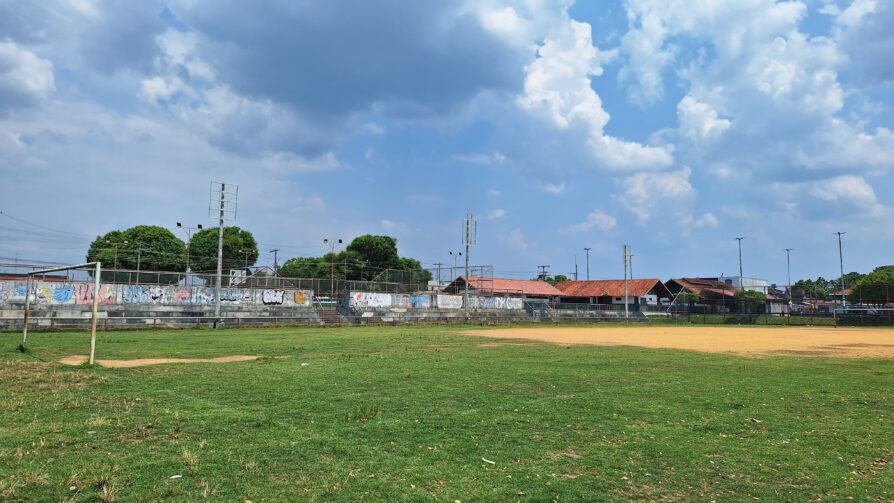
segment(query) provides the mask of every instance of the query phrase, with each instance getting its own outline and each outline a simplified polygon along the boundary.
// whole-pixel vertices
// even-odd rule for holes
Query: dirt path
[[[239,355],[214,358],[167,358],[145,359],[121,360],[96,360],[96,363],[103,367],[112,368],[130,368],[151,365],[177,363],[224,363],[257,360],[259,356],[237,356]],[[88,361],[88,357],[81,355],[72,355],[58,360],[58,363],[69,365],[80,365]]]
[[[579,328],[518,328],[464,331],[466,335],[503,339],[527,339],[559,344],[581,344],[611,346],[631,346],[690,350],[715,353],[733,353],[749,355],[769,355],[776,354],[848,357],[894,358],[894,329],[854,328],[782,327],[654,326],[638,326],[606,326]]]

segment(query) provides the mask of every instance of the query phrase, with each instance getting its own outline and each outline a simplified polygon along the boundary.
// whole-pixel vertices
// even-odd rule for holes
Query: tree
[[[139,225],[122,231],[112,231],[95,239],[88,249],[87,262],[101,261],[104,269],[125,269],[130,270],[183,272],[186,268],[186,245],[168,229],[158,226]],[[132,274],[116,274],[110,273],[101,275],[104,281],[142,280],[147,281],[177,282],[177,275],[161,275],[153,274],[150,278],[141,274],[139,278]]]
[[[894,265],[888,265],[879,267],[863,277],[852,287],[852,291],[848,298],[851,303],[863,303],[878,306],[883,306],[894,301]]]
[[[257,243],[251,232],[235,226],[224,227],[223,246],[223,273],[228,276],[230,270],[249,267],[255,264],[259,256]],[[195,233],[190,242],[190,266],[193,271],[209,273],[216,272],[217,264],[218,236],[218,228],[208,228]]]
[[[360,260],[365,260],[370,267],[380,270],[387,269],[399,269],[400,263],[400,259],[397,248],[397,242],[395,238],[389,236],[379,235],[364,235],[356,238],[346,247],[346,251],[356,252]]]
[[[282,277],[303,278],[316,278],[320,277],[320,271],[321,267],[329,268],[329,265],[321,262],[322,258],[304,257],[296,257],[287,260],[280,268],[278,272]]]
[[[766,295],[762,292],[747,290],[738,290],[735,294],[735,298],[739,303],[741,313],[758,313],[762,311],[766,304]]]

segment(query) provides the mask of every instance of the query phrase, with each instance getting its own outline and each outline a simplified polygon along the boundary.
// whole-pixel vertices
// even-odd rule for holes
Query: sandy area
[[[167,358],[145,359],[119,360],[96,360],[96,363],[103,367],[112,368],[130,368],[151,365],[177,363],[224,363],[257,360],[259,356],[227,356],[215,358]],[[67,365],[80,365],[88,361],[88,356],[82,355],[72,355],[58,360],[59,363]]]
[[[517,328],[464,331],[468,335],[501,339],[525,339],[560,344],[581,344],[611,346],[630,346],[677,349],[716,353],[734,353],[748,355],[801,355],[822,356],[894,358],[894,329],[854,328],[788,327],[651,326],[647,325],[638,326],[606,326],[579,328]]]

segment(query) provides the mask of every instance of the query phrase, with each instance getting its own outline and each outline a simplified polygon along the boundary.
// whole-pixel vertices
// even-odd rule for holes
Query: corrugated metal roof
[[[569,297],[624,297],[624,280],[594,280],[576,281],[570,280],[557,283],[556,288],[562,291],[564,296]],[[657,283],[661,283],[659,279],[633,279],[628,281],[628,296],[633,297],[641,297],[645,295],[655,287]]]
[[[540,280],[522,280],[499,278],[486,278],[470,276],[468,282],[470,287],[481,291],[487,291],[496,293],[523,294],[529,296],[561,296],[563,293],[548,283]]]

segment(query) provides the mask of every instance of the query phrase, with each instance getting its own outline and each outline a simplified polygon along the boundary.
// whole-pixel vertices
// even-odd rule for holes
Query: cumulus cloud
[[[617,223],[617,219],[611,215],[607,214],[600,210],[596,210],[588,214],[583,222],[569,226],[566,230],[574,232],[590,232],[596,229],[600,231],[607,231],[616,227]]]
[[[812,181],[802,182],[775,183],[769,187],[782,205],[795,209],[809,217],[824,219],[835,218],[841,215],[846,215],[852,218],[878,218],[891,216],[891,209],[879,202],[876,192],[865,178],[851,174]]]
[[[0,42],[0,112],[14,108],[24,107],[46,99],[55,89],[55,81],[52,62],[38,56],[33,52],[10,41]]]
[[[603,74],[602,65],[614,57],[614,53],[600,51],[592,45],[591,25],[571,20],[565,29],[546,39],[538,50],[536,59],[528,66],[523,95],[519,96],[519,104],[525,109],[541,115],[551,121],[556,128],[563,129],[572,128],[583,132],[597,166],[606,169],[638,169],[659,168],[667,166],[672,162],[672,155],[663,148],[648,146],[625,140],[606,134],[604,130],[610,116],[603,108],[601,99],[591,86],[591,78]]]
[[[618,198],[630,212],[634,214],[641,222],[646,222],[652,218],[657,209],[665,207],[684,207],[690,204],[696,193],[689,180],[691,173],[689,167],[676,171],[657,173],[640,173],[624,178],[621,185],[625,191]]]
[[[681,131],[685,136],[694,141],[703,141],[716,138],[732,125],[729,120],[719,118],[717,112],[710,106],[687,95],[678,103],[677,114]]]

